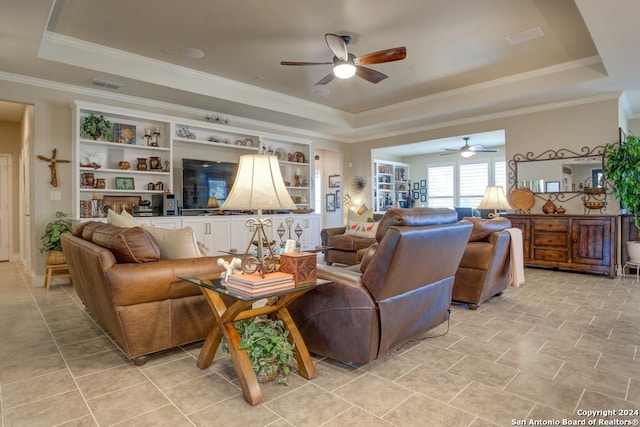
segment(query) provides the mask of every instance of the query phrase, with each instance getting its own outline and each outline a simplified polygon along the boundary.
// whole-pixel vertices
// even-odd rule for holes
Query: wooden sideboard
[[[508,216],[513,226],[523,230],[524,262],[526,266],[548,267],[601,274],[605,274],[610,278],[615,278],[616,254],[617,216],[599,215],[545,215],[513,214]]]

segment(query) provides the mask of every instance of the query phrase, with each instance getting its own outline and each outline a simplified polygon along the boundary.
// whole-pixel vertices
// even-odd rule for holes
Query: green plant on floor
[[[41,237],[42,246],[40,249],[42,253],[52,251],[62,251],[62,248],[60,240],[60,236],[65,233],[72,233],[72,225],[71,221],[67,219],[68,215],[63,212],[59,211],[56,214],[56,219],[47,224],[44,232]]]
[[[635,225],[640,228],[640,137],[632,135],[628,135],[625,140],[621,143],[610,144],[606,146],[604,151],[605,161],[605,177],[611,184],[613,188],[613,194],[622,205],[634,218]]]
[[[97,115],[92,112],[86,117],[84,119],[81,126],[81,137],[97,139],[101,137],[101,136],[108,140],[111,139],[112,126],[111,122],[102,115]]]
[[[240,336],[239,349],[246,350],[253,369],[258,376],[263,376],[268,378],[276,376],[279,383],[287,384],[287,377],[290,372],[290,364],[294,357],[294,347],[289,341],[289,331],[284,329],[284,323],[280,320],[274,320],[261,315],[253,318],[234,322]],[[226,344],[223,339],[223,350],[228,351]]]

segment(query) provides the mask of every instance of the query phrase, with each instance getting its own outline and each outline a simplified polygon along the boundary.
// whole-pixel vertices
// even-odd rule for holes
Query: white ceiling
[[[0,79],[22,81],[26,75],[34,82],[50,81],[87,88],[195,108],[230,117],[232,121],[255,120],[303,130],[306,134],[353,142],[518,110],[523,111],[542,104],[581,102],[576,100],[615,97],[624,92],[624,105],[630,117],[640,116],[640,49],[636,46],[635,27],[640,8],[638,0],[603,1],[599,0],[397,0],[327,0],[319,2],[292,0],[249,0],[232,2],[220,0],[185,0],[178,2],[159,2],[155,0],[1,0],[0,27]],[[349,35],[354,39],[348,50],[357,55],[399,46],[407,46],[406,60],[368,66],[390,76],[376,85],[355,77],[319,87],[313,85],[330,71],[329,66],[283,67],[279,61],[330,61],[332,56],[323,39],[326,32]],[[512,46],[506,37],[538,27],[545,33],[543,37]],[[95,78],[126,85],[120,90],[94,88],[90,81]],[[184,58],[179,52],[186,48],[200,49],[206,55],[201,59]],[[319,96],[317,88],[329,91]]]

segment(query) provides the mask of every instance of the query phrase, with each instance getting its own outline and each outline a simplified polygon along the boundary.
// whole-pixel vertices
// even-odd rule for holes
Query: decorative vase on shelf
[[[560,215],[564,215],[566,212],[566,210],[562,205],[557,208],[557,214]]]
[[[145,158],[137,158],[137,170],[141,170],[144,171],[148,169],[147,164],[147,159]]]
[[[554,214],[556,211],[556,206],[550,199],[543,205],[542,209],[545,214]]]

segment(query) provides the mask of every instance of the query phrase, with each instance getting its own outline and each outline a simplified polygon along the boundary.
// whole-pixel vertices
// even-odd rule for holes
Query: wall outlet
[[[61,200],[61,191],[51,191],[50,194],[50,200]]]

